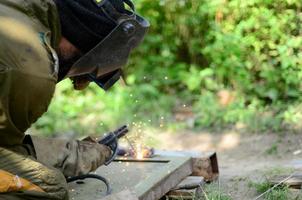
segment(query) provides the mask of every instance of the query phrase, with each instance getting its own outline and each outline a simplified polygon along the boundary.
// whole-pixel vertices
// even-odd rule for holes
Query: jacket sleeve
[[[79,175],[88,173],[95,170],[105,162],[109,158],[111,154],[111,150],[107,146],[96,143],[91,140],[89,141],[70,140],[62,139],[57,139],[32,136],[32,141],[35,149],[37,160],[42,163],[48,166],[52,166],[59,169],[66,177]]]

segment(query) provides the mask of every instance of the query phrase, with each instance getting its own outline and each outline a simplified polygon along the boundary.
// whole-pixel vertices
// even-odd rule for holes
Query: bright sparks
[[[136,149],[136,155],[135,155],[137,159],[143,159],[144,157],[144,152],[143,154],[142,146],[139,144],[137,144]]]

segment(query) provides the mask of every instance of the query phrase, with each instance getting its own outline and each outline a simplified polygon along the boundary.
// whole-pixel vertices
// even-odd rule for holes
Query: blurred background
[[[176,132],[180,130],[189,130],[197,132],[201,130],[218,131],[228,129],[244,130],[253,133],[290,131],[297,132],[302,128],[302,14],[302,4],[301,0],[134,0],[137,7],[138,12],[149,20],[151,24],[151,28],[142,45],[132,54],[126,69],[126,86],[120,82],[112,89],[106,93],[93,84],[84,91],[73,91],[71,81],[66,80],[58,84],[55,96],[48,111],[35,125],[33,130],[44,135],[55,135],[67,132],[77,136],[102,133],[123,124],[127,124],[144,129],[155,129],[159,131]]]

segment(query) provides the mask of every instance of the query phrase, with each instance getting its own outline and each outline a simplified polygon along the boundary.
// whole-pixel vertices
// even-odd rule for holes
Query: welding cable
[[[111,194],[112,190],[109,184],[109,181],[105,178],[99,175],[93,174],[84,174],[86,175],[82,175],[70,177],[66,178],[67,183],[73,182],[76,181],[83,180],[87,178],[91,178],[100,180],[101,181],[105,184],[107,189],[106,191],[106,195],[107,195]]]

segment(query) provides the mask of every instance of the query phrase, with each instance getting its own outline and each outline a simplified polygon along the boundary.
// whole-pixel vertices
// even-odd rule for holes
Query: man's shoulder
[[[14,19],[10,18],[0,19],[0,64],[10,71],[12,70],[22,73],[30,74],[38,77],[45,78],[53,78],[52,76],[54,73],[54,64],[52,61],[51,56],[47,49],[47,46],[43,42],[42,38],[35,32],[27,26]]]
[[[50,32],[51,33],[50,38],[50,44],[53,48],[57,47],[59,40],[61,36],[60,32],[60,25],[58,13],[56,6],[53,0],[0,0],[0,17],[5,17],[12,18],[20,22],[29,27],[38,34]]]
[[[21,71],[42,77],[48,77],[52,78],[52,75],[56,74],[58,66],[56,58],[56,54],[53,49],[56,45],[59,36],[60,35],[56,32],[60,30],[57,28],[58,24],[52,24],[46,21],[51,20],[56,17],[56,12],[53,2],[48,0],[0,0],[0,63],[4,64],[11,69],[17,69]],[[45,4],[51,4],[49,5],[43,5]]]

